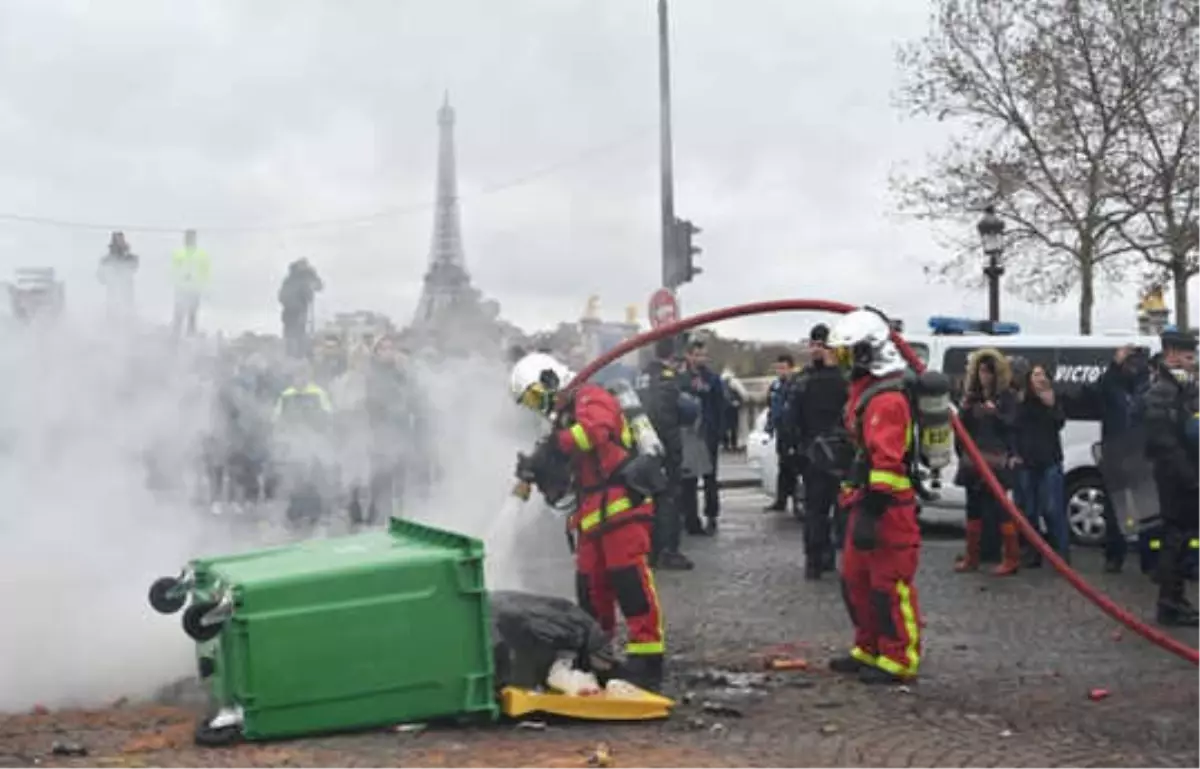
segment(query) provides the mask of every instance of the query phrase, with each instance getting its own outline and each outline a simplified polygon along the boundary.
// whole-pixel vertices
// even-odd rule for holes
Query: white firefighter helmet
[[[549,414],[554,405],[554,398],[558,391],[567,386],[574,376],[567,366],[547,353],[535,352],[526,355],[516,362],[512,371],[510,381],[511,392],[517,403],[540,413]]]
[[[843,315],[833,326],[830,332],[829,344],[834,347],[844,348],[849,351],[853,367],[857,370],[868,372],[876,378],[902,372],[907,368],[907,363],[891,339],[891,328],[882,315],[870,309],[859,309]]]

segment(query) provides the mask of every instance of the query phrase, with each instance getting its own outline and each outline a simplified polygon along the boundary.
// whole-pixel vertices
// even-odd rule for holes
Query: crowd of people
[[[959,416],[987,463],[1023,513],[1061,557],[1069,561],[1071,540],[1064,486],[1062,431],[1066,423],[1064,397],[1085,397],[1098,404],[1102,419],[1101,453],[1133,455],[1149,462],[1157,489],[1161,534],[1156,579],[1161,587],[1157,613],[1164,624],[1196,624],[1196,610],[1183,595],[1187,543],[1197,530],[1196,336],[1171,330],[1162,335],[1162,353],[1152,356],[1131,346],[1119,349],[1101,379],[1084,393],[1058,393],[1046,367],[987,348],[975,351],[955,395]],[[840,431],[849,387],[835,351],[828,346],[828,328],[818,324],[809,341],[810,364],[798,372],[792,355],[779,355],[776,379],[769,389],[767,429],[775,438],[779,464],[776,500],[765,509],[782,512],[788,505],[805,526],[806,578],[817,579],[832,569],[845,532],[837,506],[837,476],[829,472],[824,440]],[[954,484],[964,489],[966,500],[966,549],[955,565],[958,572],[977,571],[983,562],[998,561],[993,573],[1003,577],[1042,563],[1037,550],[1022,540],[960,445]],[[1128,545],[1109,493],[1105,502],[1106,570],[1121,572]]]
[[[369,344],[346,345],[342,337],[330,334],[316,338],[311,355],[274,356],[230,351],[219,368],[215,413],[204,451],[208,500],[215,511],[255,510],[262,503],[280,500],[286,504],[288,523],[308,528],[342,511],[353,525],[371,525],[389,516],[401,495],[432,483],[428,428],[417,388],[405,371],[402,354],[394,338],[384,335]]]

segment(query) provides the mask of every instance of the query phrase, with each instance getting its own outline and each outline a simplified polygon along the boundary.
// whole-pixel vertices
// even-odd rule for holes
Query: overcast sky
[[[229,329],[275,327],[278,315],[275,293],[288,260],[308,255],[327,279],[319,310],[377,309],[407,323],[415,305],[429,252],[437,143],[436,110],[447,89],[455,108],[466,259],[477,286],[500,301],[505,316],[528,329],[578,317],[590,293],[600,295],[605,314],[618,319],[628,303],[644,308],[659,276],[655,4],[653,0],[171,0],[0,0],[0,212],[126,227],[197,228],[214,261],[214,295],[203,322]],[[923,33],[929,15],[924,0],[843,0],[834,4],[785,0],[676,0],[671,12],[678,212],[700,225],[704,275],[681,291],[685,313],[764,297],[814,296],[877,304],[918,327],[930,313],[984,314],[985,295],[926,283],[920,265],[941,255],[927,228],[892,217],[886,176],[899,163],[916,162],[943,137],[938,128],[900,120],[891,107],[894,44]],[[0,221],[0,273],[20,265],[53,264],[66,278],[73,315],[98,312],[102,294],[94,275],[108,232]],[[143,264],[138,289],[142,313],[168,317],[167,261],[179,234],[127,233]],[[1033,308],[1005,297],[1005,315],[1041,332],[1075,329],[1075,305]],[[797,338],[811,319],[776,317],[730,324],[723,332],[763,338]],[[1095,329],[1131,328],[1133,297],[1104,291]],[[359,217],[397,209],[352,226],[270,231],[272,225]],[[215,231],[244,226],[269,228],[256,233]]]

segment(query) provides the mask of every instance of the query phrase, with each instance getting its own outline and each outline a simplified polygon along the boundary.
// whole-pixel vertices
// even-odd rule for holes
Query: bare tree
[[[1034,302],[1057,302],[1079,287],[1079,332],[1091,333],[1097,279],[1117,279],[1125,272],[1137,247],[1123,236],[1122,228],[1134,214],[1114,196],[1112,158],[1130,119],[1140,84],[1120,34],[1121,19],[1138,0],[935,0],[931,33],[900,51],[899,61],[905,79],[898,93],[898,105],[912,116],[950,120],[963,129],[920,175],[896,176],[894,182],[901,209],[922,219],[962,224],[989,202],[1009,224],[1008,287]],[[977,247],[961,248],[953,260],[929,269],[934,278],[966,281],[977,266]]]
[[[1200,206],[1200,163],[1198,159],[1198,97],[1197,52],[1200,14],[1193,0],[1158,0],[1136,3],[1136,12],[1123,15],[1121,32],[1131,53],[1129,79],[1144,84],[1133,101],[1130,119],[1120,137],[1113,173],[1118,182],[1114,187],[1120,205],[1127,206],[1134,215],[1121,227],[1121,235],[1141,254],[1150,267],[1149,282],[1170,285],[1174,293],[1176,322],[1181,329],[1189,326],[1188,282],[1199,272],[1200,228],[1197,217]]]

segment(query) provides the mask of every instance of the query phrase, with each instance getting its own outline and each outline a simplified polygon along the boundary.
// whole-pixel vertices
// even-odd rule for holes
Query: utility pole
[[[658,0],[658,15],[660,130],[661,215],[662,241],[661,263],[663,287],[674,290],[678,277],[672,274],[671,266],[674,262],[674,240],[675,222],[673,176],[673,152],[671,122],[670,75],[669,60],[669,30],[667,0]]]

